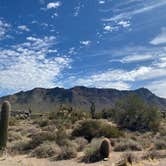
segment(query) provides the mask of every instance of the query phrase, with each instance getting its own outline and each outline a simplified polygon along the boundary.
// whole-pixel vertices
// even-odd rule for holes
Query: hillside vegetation
[[[18,117],[11,117],[9,123],[9,134],[7,152],[11,155],[25,154],[32,157],[43,158],[47,158],[54,161],[75,158],[79,158],[80,161],[85,162],[95,162],[101,160],[103,160],[105,155],[109,158],[110,151],[119,152],[136,152],[134,151],[142,152],[142,156],[139,160],[150,158],[155,158],[166,157],[164,153],[160,154],[160,150],[166,150],[166,119],[161,114],[157,107],[150,106],[137,96],[138,95],[129,95],[126,99],[118,101],[113,109],[105,109],[100,112],[96,112],[96,106],[91,107],[90,111],[75,110],[71,106],[65,105],[61,106],[58,111],[41,113],[32,113],[32,115],[26,119],[21,119]],[[133,163],[135,160],[133,156],[132,156]],[[103,142],[107,137],[107,141]],[[80,151],[82,155],[80,156]]]

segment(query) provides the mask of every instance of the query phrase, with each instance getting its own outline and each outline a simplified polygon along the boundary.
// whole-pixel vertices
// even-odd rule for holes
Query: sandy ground
[[[80,162],[79,161],[78,159],[69,160],[57,161],[50,161],[47,159],[42,159],[30,158],[24,155],[12,157],[9,156],[5,158],[0,158],[0,166],[89,166],[115,166],[115,163],[117,163],[119,159],[120,155],[119,153],[113,153],[109,160],[107,161],[102,161],[94,163],[88,164]],[[166,166],[166,159],[161,159],[163,160],[144,161],[140,162],[142,163],[135,164],[132,166]]]

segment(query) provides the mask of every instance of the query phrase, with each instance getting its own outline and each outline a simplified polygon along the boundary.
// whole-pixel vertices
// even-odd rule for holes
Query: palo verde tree
[[[125,98],[117,103],[115,107],[116,112],[115,115],[115,120],[121,127],[126,128],[132,130],[144,130],[142,131],[150,130],[157,131],[160,124],[161,115],[159,109],[158,111],[157,107],[149,105],[146,103],[140,98],[135,94],[131,94],[133,95],[130,95]]]

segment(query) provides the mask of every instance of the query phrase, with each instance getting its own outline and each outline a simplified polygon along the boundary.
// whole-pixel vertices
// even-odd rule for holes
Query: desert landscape
[[[0,0],[0,166],[166,166],[166,20],[166,0]]]
[[[6,142],[0,145],[2,146],[0,164],[3,165],[11,165],[34,166],[41,165],[50,166],[54,165],[59,166],[68,164],[69,165],[90,165],[94,166],[103,165],[105,166],[110,165],[124,166],[122,165],[157,165],[164,166],[166,159],[166,119],[165,112],[161,112],[157,107],[147,104],[143,99],[133,92],[130,92],[126,97],[118,100],[112,109],[104,109],[100,111],[96,110],[95,102],[89,102],[89,110],[84,111],[70,105],[69,102],[65,103],[59,105],[59,110],[56,106],[54,111],[36,112],[38,111],[30,110],[24,111],[12,110],[9,101],[2,102],[1,119],[1,142]],[[9,124],[8,130],[4,131],[5,125]],[[4,98],[13,99],[12,95]],[[152,96],[155,95],[148,91]],[[9,111],[11,115],[9,118]],[[6,120],[9,122],[2,122]],[[28,91],[24,96],[29,93]]]

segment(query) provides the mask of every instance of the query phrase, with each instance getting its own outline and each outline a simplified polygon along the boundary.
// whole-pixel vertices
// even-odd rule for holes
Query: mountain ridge
[[[89,111],[91,102],[94,102],[96,106],[97,111],[99,111],[105,108],[112,108],[118,100],[122,99],[128,95],[134,93],[136,94],[146,102],[152,105],[156,105],[160,110],[165,111],[166,109],[166,99],[164,98],[159,97],[154,94],[149,90],[145,88],[141,88],[134,90],[121,90],[105,88],[91,88],[83,86],[76,86],[68,89],[62,88],[57,87],[48,89],[46,88],[35,88],[31,90],[27,91],[21,91],[12,95],[4,96],[5,97],[0,97],[0,105],[4,100],[8,100],[11,102],[13,110],[25,110],[30,109],[35,112],[39,112],[54,111],[58,109],[62,104],[71,106],[76,109]]]

